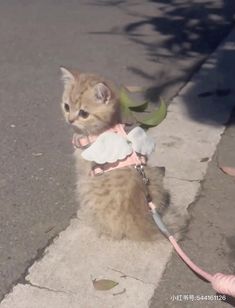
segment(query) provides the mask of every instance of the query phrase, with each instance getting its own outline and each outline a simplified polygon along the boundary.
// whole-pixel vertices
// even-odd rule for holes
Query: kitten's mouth
[[[85,130],[84,129],[84,128],[76,126],[77,125],[71,125],[72,128],[75,134],[82,135],[83,135]]]
[[[73,126],[72,124],[72,128],[75,134],[76,133],[81,134],[82,133],[81,128],[80,130],[77,126]]]

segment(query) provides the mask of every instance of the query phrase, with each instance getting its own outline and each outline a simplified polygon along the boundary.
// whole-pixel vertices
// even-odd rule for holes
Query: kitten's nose
[[[71,124],[75,121],[77,117],[71,116],[68,117],[68,122]]]

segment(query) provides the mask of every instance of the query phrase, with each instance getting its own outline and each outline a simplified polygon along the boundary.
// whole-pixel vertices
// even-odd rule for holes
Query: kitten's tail
[[[169,207],[165,213],[164,214],[162,218],[163,223],[165,224],[167,228],[170,232],[173,235],[178,239],[180,239],[185,232],[188,226],[189,220],[189,215],[187,211],[183,212],[185,213],[178,212],[180,211],[174,208],[170,207]]]

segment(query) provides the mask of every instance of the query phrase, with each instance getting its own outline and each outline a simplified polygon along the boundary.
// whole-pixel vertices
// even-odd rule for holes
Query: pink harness
[[[135,166],[144,165],[146,164],[146,160],[144,156],[138,156],[134,151],[128,156],[122,160],[118,160],[117,162],[113,163],[105,163],[104,165],[100,165],[96,166],[92,169],[91,174],[92,176],[116,169],[122,168],[128,166]],[[89,145],[95,141],[98,137],[97,135],[92,135],[80,138],[75,134],[72,141],[74,147],[77,148],[83,148]],[[106,131],[108,131],[116,133],[121,135],[122,136],[126,137],[127,135],[124,129],[124,124],[119,123]]]

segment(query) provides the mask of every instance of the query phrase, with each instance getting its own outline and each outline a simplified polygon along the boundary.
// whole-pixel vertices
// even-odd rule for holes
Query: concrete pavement
[[[0,304],[0,308],[9,308],[84,307],[147,307],[154,301],[152,297],[171,254],[171,247],[166,240],[153,244],[128,242],[128,241],[114,242],[105,238],[97,238],[95,233],[82,222],[74,218],[69,226],[46,250],[42,259],[34,263],[29,270],[24,282],[18,283]],[[169,107],[167,118],[160,126],[150,131],[153,137],[157,139],[158,151],[151,157],[151,164],[164,165],[166,169],[165,184],[171,193],[172,205],[179,208],[183,212],[193,202],[200,192],[201,182],[206,174],[208,163],[211,159],[215,151],[235,103],[234,96],[235,91],[233,83],[234,67],[229,64],[234,62],[235,39],[234,30],[220,48],[209,57],[200,70],[186,85],[173,100]],[[94,278],[107,278],[119,282],[118,286],[107,292],[96,291],[91,283]],[[208,92],[215,93],[218,88],[230,85],[231,92],[225,96],[208,95]],[[171,286],[178,277],[173,277],[166,285]],[[155,297],[154,307],[158,307],[158,298],[161,294]],[[211,263],[211,271],[219,265]],[[203,281],[200,285],[203,289]]]

